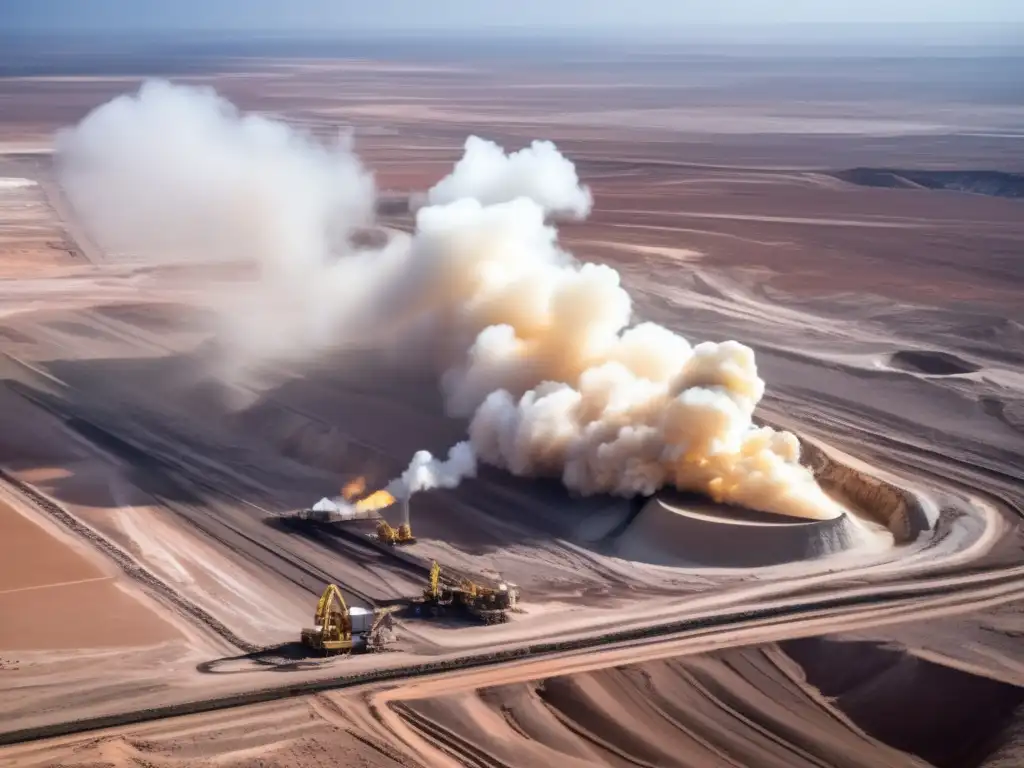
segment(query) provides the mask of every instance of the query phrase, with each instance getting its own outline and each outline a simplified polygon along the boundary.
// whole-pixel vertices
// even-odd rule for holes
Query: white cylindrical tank
[[[352,627],[353,636],[370,631],[373,625],[375,618],[374,612],[370,609],[359,607],[350,607],[349,611]]]

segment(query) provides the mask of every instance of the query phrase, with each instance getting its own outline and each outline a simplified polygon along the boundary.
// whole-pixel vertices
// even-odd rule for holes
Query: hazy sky
[[[1019,25],[1024,23],[1024,0],[0,0],[0,30],[220,30],[329,31],[448,30],[464,32],[479,28],[531,28],[639,30],[644,27],[686,35],[686,30],[711,25],[723,31],[765,25],[779,27],[801,24],[922,24],[926,23]]]

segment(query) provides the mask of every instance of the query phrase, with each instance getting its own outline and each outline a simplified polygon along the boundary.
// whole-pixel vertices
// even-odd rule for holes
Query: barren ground
[[[853,167],[1019,171],[1024,105],[1007,76],[1021,61],[816,62],[573,50],[558,56],[378,50],[351,56],[137,57],[113,75],[104,61],[57,58],[52,72],[31,58],[0,89],[0,465],[0,743],[0,766],[125,764],[332,765],[503,765],[1012,766],[1024,759],[1024,673],[1020,517],[1024,508],[1024,218],[1020,200],[945,190],[856,186],[834,174]],[[757,561],[719,542],[754,535],[694,499],[685,523],[646,518],[626,501],[570,498],[559,486],[487,472],[456,490],[415,497],[411,516],[419,542],[398,555],[372,545],[363,527],[306,523],[291,514],[358,476],[382,485],[420,448],[443,451],[466,429],[442,415],[435,377],[381,356],[340,352],[242,384],[222,377],[209,328],[208,286],[232,280],[223,270],[153,268],[95,248],[62,198],[50,159],[54,131],[114,95],[134,88],[143,72],[212,85],[244,108],[276,112],[323,135],[354,124],[358,151],[396,199],[444,176],[471,131],[516,147],[535,138],[554,139],[595,193],[594,216],[562,229],[562,241],[581,258],[615,265],[636,299],[637,312],[697,339],[737,338],[755,347],[768,390],[759,417],[797,431],[822,482],[856,514],[857,541],[829,555]],[[525,611],[507,625],[481,628],[403,618],[394,652],[326,661],[303,657],[294,643],[326,581],[338,583],[354,605],[380,605],[418,594],[431,559],[486,579],[498,575],[522,585]],[[400,204],[383,221],[408,230]]]
[[[5,619],[0,636],[0,646],[6,649],[29,648],[40,651],[146,646],[174,637],[176,633],[148,606],[139,605],[130,592],[133,585],[118,584],[118,574],[108,575],[97,565],[6,503],[0,506],[3,537],[0,607]],[[69,626],[76,627],[74,632],[66,631]]]

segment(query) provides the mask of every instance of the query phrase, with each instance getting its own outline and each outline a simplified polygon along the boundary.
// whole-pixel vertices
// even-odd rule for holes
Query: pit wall
[[[800,437],[802,462],[811,469],[820,486],[833,497],[865,516],[887,527],[894,537],[895,543],[900,544],[912,541],[921,533],[931,527],[921,503],[913,493],[837,461],[816,445]]]

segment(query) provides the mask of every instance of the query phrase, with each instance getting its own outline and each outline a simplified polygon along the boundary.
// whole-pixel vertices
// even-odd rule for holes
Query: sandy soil
[[[140,605],[132,593],[131,586],[119,583],[116,574],[109,574],[76,548],[65,543],[7,503],[0,502],[0,612],[5,617],[0,632],[0,649],[6,652],[145,646],[175,637],[175,630],[148,606]]]
[[[785,69],[769,92],[745,92],[727,63],[707,64],[705,87],[623,53],[614,83],[580,61],[560,69],[557,84],[533,67],[379,67],[338,62],[253,61],[248,71],[192,72],[185,80],[211,83],[245,107],[281,113],[324,134],[350,121],[383,190],[421,190],[445,173],[470,130],[513,143],[551,137],[576,161],[597,202],[592,220],[562,230],[570,249],[620,269],[641,314],[698,339],[738,338],[755,346],[769,390],[760,418],[798,431],[826,488],[850,508],[862,537],[842,531],[838,545],[763,559],[727,555],[737,525],[703,502],[686,515],[687,547],[666,547],[666,527],[637,516],[640,505],[607,499],[573,500],[556,484],[530,483],[487,470],[457,490],[414,498],[416,544],[398,555],[372,545],[364,527],[304,522],[291,514],[359,475],[381,485],[420,447],[440,451],[463,436],[465,425],[443,417],[434,377],[372,354],[336,353],[244,385],[224,379],[210,335],[206,287],[232,278],[221,270],[157,270],[96,249],[68,210],[44,153],[0,156],[0,177],[33,181],[0,189],[0,464],[12,510],[0,506],[0,543],[32,566],[0,568],[1,649],[0,690],[0,742],[212,708],[218,711],[3,748],[0,765],[213,761],[234,765],[400,764],[895,765],[1010,765],[1023,738],[1020,637],[1024,346],[1020,201],[946,191],[858,187],[828,172],[852,166],[1013,168],[1021,106],[1001,90],[969,109],[956,94],[939,91],[945,65],[913,75],[928,84],[893,106],[852,75],[845,102],[827,101]],[[395,652],[327,661],[302,657],[293,644],[325,582],[336,582],[354,605],[381,605],[417,594],[432,558],[480,578],[504,577],[522,585],[525,611],[503,627],[458,626],[403,617]],[[0,94],[22,108],[0,124],[0,142],[35,143],[137,80],[81,76],[0,79]],[[410,681],[410,670],[434,662],[459,667],[482,656],[502,663]],[[66,606],[52,613],[82,632],[53,638],[39,606]],[[961,729],[961,744],[926,738],[927,728]],[[921,717],[898,728],[891,713],[917,708]],[[789,642],[822,634],[850,641],[822,645]],[[410,217],[396,208],[385,223],[407,230]],[[371,684],[357,675],[384,670],[395,679]],[[875,650],[881,643],[900,649],[897,661]]]
[[[369,689],[351,693],[332,692],[207,715],[163,720],[142,726],[13,747],[0,754],[0,765],[87,764],[104,761],[119,764],[142,760],[156,766],[203,760],[214,754],[223,765],[330,765],[342,761],[350,765],[625,765],[693,766],[720,765],[873,767],[878,766],[975,765],[1024,700],[1022,689],[867,644],[805,640],[663,659],[564,674],[558,663],[521,670],[440,678],[393,689]]]
[[[74,256],[74,247],[67,238],[64,227],[48,204],[44,190],[35,179],[3,175],[8,167],[21,167],[6,162],[0,156],[0,226],[0,247],[4,255],[0,270],[0,278],[22,277],[27,274],[50,273],[71,261]]]

